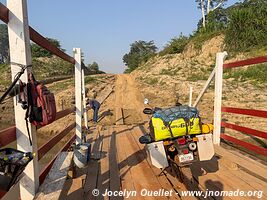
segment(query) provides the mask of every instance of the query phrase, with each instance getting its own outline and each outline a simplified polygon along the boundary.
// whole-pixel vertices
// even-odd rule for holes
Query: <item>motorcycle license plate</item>
[[[179,157],[178,155],[180,163],[186,162],[194,160],[193,154],[192,153],[188,153],[188,154],[179,155]]]

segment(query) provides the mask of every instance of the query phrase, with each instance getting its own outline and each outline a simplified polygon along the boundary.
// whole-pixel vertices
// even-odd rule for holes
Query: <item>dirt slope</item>
[[[154,57],[131,73],[138,83],[141,91],[145,97],[149,98],[151,103],[161,107],[173,106],[178,96],[181,103],[184,104],[188,104],[189,96],[189,89],[191,85],[193,88],[193,102],[197,97],[204,85],[215,65],[215,57],[217,52],[223,51],[223,36],[218,36],[206,42],[205,42],[201,49],[196,50],[192,44],[190,44],[186,47],[184,52],[180,54],[166,55],[161,57],[159,56]],[[235,107],[248,109],[267,110],[267,88],[266,84],[262,84],[261,87],[255,85],[250,81],[235,80],[234,78],[229,78],[223,80],[223,106]],[[267,119],[231,114],[223,113],[222,118],[230,123],[231,123],[267,132]],[[214,89],[214,84],[212,83],[209,89],[203,97],[198,107],[203,120],[205,123],[213,121]],[[227,133],[233,135],[238,138],[260,146],[267,147],[267,140],[247,135],[227,129]],[[244,55],[239,55],[234,58],[229,59],[226,62],[245,59]],[[240,70],[239,68],[234,70]]]
[[[143,101],[144,99],[136,85],[134,80],[131,75],[125,74],[120,74],[116,76],[115,93],[115,107],[118,108],[122,108],[124,117],[125,124],[143,123],[144,119],[144,114],[142,114],[142,111],[144,107]]]

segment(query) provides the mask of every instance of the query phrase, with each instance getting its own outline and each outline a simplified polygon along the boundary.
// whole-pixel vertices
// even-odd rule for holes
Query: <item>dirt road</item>
[[[116,75],[115,90],[115,109],[119,109],[121,108],[123,112],[124,122],[126,124],[131,124],[140,123],[147,119],[146,118],[142,111],[144,107],[143,99],[144,101],[144,99],[133,79],[131,75],[125,74],[119,74],[121,75]]]

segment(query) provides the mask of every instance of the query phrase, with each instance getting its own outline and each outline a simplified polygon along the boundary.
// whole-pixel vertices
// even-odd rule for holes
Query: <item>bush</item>
[[[202,33],[211,33],[220,31],[224,30],[227,26],[228,21],[227,10],[222,8],[219,8],[215,10],[210,12],[206,17],[206,26],[204,30],[202,23],[202,19],[200,19],[197,26],[198,26],[197,32],[196,32],[197,34]]]
[[[181,32],[180,36],[172,39],[171,40],[167,45],[167,46],[158,54],[162,56],[167,54],[171,54],[182,53],[185,47],[188,43],[189,41],[188,37],[184,36]]]
[[[256,1],[249,1],[232,10],[229,17],[229,23],[228,27],[226,31],[225,40],[228,51],[238,52],[243,51],[248,51],[251,49],[256,47],[259,48],[267,45],[267,1],[258,0]]]

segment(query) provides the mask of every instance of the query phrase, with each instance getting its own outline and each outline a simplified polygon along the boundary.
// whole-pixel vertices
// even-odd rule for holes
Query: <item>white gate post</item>
[[[39,184],[38,152],[36,133],[36,127],[29,123],[29,129],[32,141],[32,146],[31,146],[28,138],[28,134],[25,119],[24,121],[26,111],[22,109],[21,104],[16,102],[16,97],[14,97],[15,120],[16,126],[17,149],[26,152],[33,152],[36,154],[31,162],[29,163],[24,171],[25,176],[21,179],[20,184],[20,199],[25,200],[33,199],[38,189]],[[28,66],[32,64],[30,45],[29,28],[28,23],[27,8],[27,4],[26,0],[7,0],[7,8],[10,10],[9,15],[8,31],[9,39],[10,55],[10,59],[11,63],[17,63]],[[21,68],[17,65],[11,64],[12,81],[15,75],[19,72]],[[21,77],[21,80],[26,83],[28,82],[28,74],[31,70],[30,66]]]
[[[83,110],[82,105],[82,78],[81,59],[81,49],[79,48],[73,48],[75,63],[75,96],[76,122],[76,144],[78,144],[82,142],[82,114]]]
[[[190,86],[189,97],[189,104],[190,108],[192,105],[192,96],[193,88],[194,87]]]
[[[86,107],[86,96],[85,92],[86,94],[85,87],[85,79],[84,72],[84,68],[82,68],[82,88],[83,92],[82,90],[83,98],[83,111],[84,123],[87,130],[88,128],[88,116],[87,112],[88,114]]]
[[[227,52],[221,52],[216,54],[216,64],[215,69],[216,67],[215,76],[215,82],[214,101],[214,128],[213,139],[213,143],[217,145],[220,145],[221,124],[221,112],[222,98],[223,70],[223,64],[224,60],[227,55]]]

